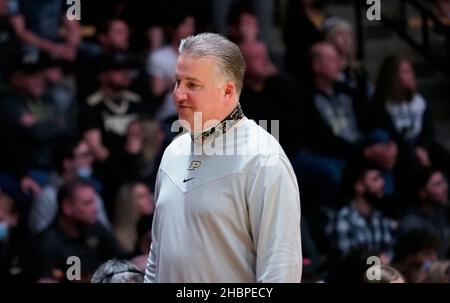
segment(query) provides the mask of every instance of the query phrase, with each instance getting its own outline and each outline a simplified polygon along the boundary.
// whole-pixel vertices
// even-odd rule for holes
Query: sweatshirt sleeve
[[[159,241],[157,229],[158,221],[157,215],[158,216],[157,204],[158,202],[160,177],[159,172],[156,181],[154,196],[154,200],[156,204],[154,222],[153,220],[151,235],[152,242],[151,243],[150,250],[144,277],[144,283],[156,283],[156,273],[157,253],[159,249],[158,244]]]
[[[256,278],[257,282],[271,283],[275,282],[286,283],[299,283],[301,279],[302,265],[302,259],[300,221],[301,216],[299,191],[296,177],[288,160],[284,155],[276,154],[266,158],[259,170],[251,178],[248,195],[248,207],[252,237],[256,251]]]

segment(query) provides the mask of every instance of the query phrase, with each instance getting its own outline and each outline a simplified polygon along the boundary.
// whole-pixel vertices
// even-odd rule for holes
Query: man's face
[[[363,179],[363,184],[364,182],[366,192],[377,197],[378,198],[382,198],[384,194],[384,189],[385,183],[383,178],[378,170],[369,170],[365,175]]]
[[[272,74],[275,68],[270,60],[267,50],[266,46],[262,43],[256,42],[249,42],[241,46],[241,50],[246,63],[246,72],[247,76],[265,79]]]
[[[191,130],[200,131],[207,121],[220,119],[224,104],[226,100],[225,95],[225,81],[218,75],[216,63],[212,58],[203,58],[199,59],[188,55],[180,55],[177,61],[175,76],[176,83],[174,91],[174,99],[180,120],[185,120],[190,124]],[[199,111],[202,115],[202,122],[200,126],[200,121],[194,124],[194,113]]]
[[[445,205],[448,204],[448,184],[444,176],[441,172],[435,172],[431,177],[428,182],[425,188],[425,193],[428,199]]]
[[[392,141],[388,143],[377,143],[369,146],[364,149],[364,155],[367,159],[385,169],[389,170],[393,169],[397,161],[398,150],[397,146],[395,142]]]
[[[28,96],[37,99],[43,96],[45,92],[46,88],[46,83],[44,74],[42,72],[38,72],[30,74],[25,73],[21,72],[16,72],[13,78],[13,85]]]
[[[71,201],[68,201],[67,207],[67,211],[66,215],[79,222],[83,224],[89,225],[93,224],[97,221],[97,217],[96,196],[94,189],[90,186],[79,186],[75,191]]]
[[[191,16],[187,16],[183,21],[183,22],[176,27],[174,35],[175,35],[175,39],[178,41],[187,37],[194,34],[195,30],[195,22],[193,17]]]
[[[128,49],[129,39],[129,29],[128,25],[124,22],[120,20],[116,20],[111,23],[110,28],[107,34],[108,43],[110,47],[116,50],[126,50]]]
[[[333,36],[332,41],[335,46],[341,54],[345,56],[347,55],[351,55],[354,49],[353,40],[353,33],[351,29],[342,29],[339,31]]]
[[[320,47],[320,58],[317,58],[313,64],[315,74],[322,77],[332,81],[335,81],[339,79],[339,76],[342,70],[342,60],[339,56],[336,49],[331,45],[325,45]]]
[[[94,159],[93,154],[88,144],[84,141],[80,141],[80,142],[76,147],[73,153],[73,165],[75,169],[87,168],[92,169],[92,167]]]
[[[119,69],[115,70],[113,69],[104,72],[101,77],[103,83],[104,83],[114,90],[122,90],[128,88],[131,82],[131,75],[129,70],[125,69]]]

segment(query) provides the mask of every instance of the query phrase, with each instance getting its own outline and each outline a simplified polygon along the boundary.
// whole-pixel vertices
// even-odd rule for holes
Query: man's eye
[[[194,89],[199,87],[199,85],[195,83],[188,83],[187,87],[188,86],[190,88]]]

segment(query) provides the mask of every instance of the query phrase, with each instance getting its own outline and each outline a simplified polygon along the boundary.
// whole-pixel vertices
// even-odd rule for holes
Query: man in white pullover
[[[189,130],[175,139],[165,151],[158,173],[155,192],[156,208],[152,232],[152,242],[144,282],[177,282],[181,283],[202,282],[292,282],[296,283],[301,281],[302,261],[300,226],[300,201],[297,180],[288,159],[277,141],[261,127],[243,115],[239,102],[245,68],[244,60],[237,46],[222,36],[210,33],[204,33],[181,40],[176,68],[174,99],[179,116],[179,123]]]

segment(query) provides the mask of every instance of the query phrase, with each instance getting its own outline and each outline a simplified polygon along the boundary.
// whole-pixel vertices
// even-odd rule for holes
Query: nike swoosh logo
[[[192,178],[185,179],[184,178],[183,183],[185,183],[195,178],[196,177],[190,177]]]

